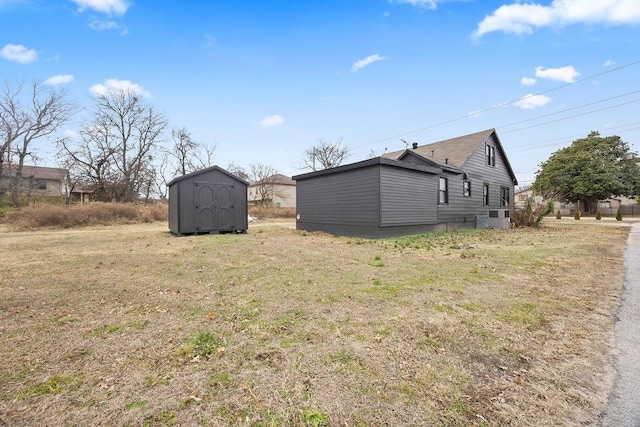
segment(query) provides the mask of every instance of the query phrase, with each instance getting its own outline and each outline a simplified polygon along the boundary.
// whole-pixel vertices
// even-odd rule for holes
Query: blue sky
[[[140,0],[0,0],[0,81],[36,81],[66,88],[72,100],[90,108],[95,91],[111,87],[131,88],[169,118],[170,128],[186,127],[198,141],[217,145],[214,161],[221,166],[265,163],[288,175],[299,174],[305,150],[323,140],[341,139],[352,150],[347,162],[363,160],[371,154],[405,148],[402,140],[423,144],[495,127],[521,185],[531,182],[539,164],[553,152],[596,129],[604,135],[618,134],[637,151],[640,147],[640,0],[566,0],[519,2],[507,0],[346,0],[159,2]],[[55,166],[55,150],[51,142],[41,142],[37,148],[43,165]],[[87,112],[78,114],[62,131],[76,131]]]

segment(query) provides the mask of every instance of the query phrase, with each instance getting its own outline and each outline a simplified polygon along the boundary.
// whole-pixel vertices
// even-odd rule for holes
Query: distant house
[[[71,187],[69,173],[68,169],[45,167],[24,165],[22,169],[21,192],[34,195],[47,196],[60,196],[67,197]],[[4,165],[3,170],[3,175],[0,179],[0,193],[7,191],[10,187],[10,181],[16,174],[15,168]]]
[[[509,226],[509,208],[513,202],[514,190],[517,181],[495,129],[484,131],[421,146],[416,143],[410,148],[360,162],[291,177],[297,182],[297,229],[328,232],[335,234],[377,238],[437,231],[450,231],[464,228],[487,227],[505,228]]]
[[[526,200],[530,197],[534,197],[534,203],[537,205],[541,205],[544,203],[544,199],[540,196],[534,196],[533,193],[532,186],[528,184],[528,186],[515,190],[515,195],[514,204],[516,208],[524,208]]]
[[[623,215],[628,215],[635,216],[640,215],[640,206],[637,200],[622,196],[618,196],[598,201],[598,207],[602,215],[614,216],[619,207]],[[515,208],[523,208],[525,200],[529,197],[534,197],[535,205],[541,205],[546,203],[542,196],[534,195],[531,186],[517,190],[515,194]],[[553,213],[560,211],[561,216],[572,216],[580,207],[577,202],[561,201],[556,200],[552,203],[554,204]]]
[[[279,208],[296,208],[296,182],[289,177],[278,173],[271,176],[261,181],[250,184],[248,188],[248,197],[249,203],[256,204],[264,203]]]

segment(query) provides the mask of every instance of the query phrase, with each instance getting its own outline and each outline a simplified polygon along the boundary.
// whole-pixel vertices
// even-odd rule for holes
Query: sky
[[[404,142],[426,144],[495,127],[521,187],[531,183],[539,167],[552,153],[597,130],[604,136],[618,135],[637,152],[640,148],[640,1],[636,0],[316,0],[227,0],[160,2],[141,0],[0,0],[0,84],[13,81],[38,82],[66,91],[72,100],[85,108],[59,131],[72,135],[89,116],[95,94],[112,88],[133,90],[169,119],[169,128],[186,128],[197,141],[216,146],[214,162],[222,167],[264,164],[290,176],[306,172],[301,167],[307,150],[322,141],[342,141],[350,150],[347,164],[406,147]],[[36,146],[41,166],[57,166],[55,145],[51,139]]]

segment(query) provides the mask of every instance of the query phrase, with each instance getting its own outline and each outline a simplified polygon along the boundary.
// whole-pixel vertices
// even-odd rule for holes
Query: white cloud
[[[548,79],[562,81],[567,83],[571,83],[575,82],[575,78],[581,74],[572,66],[568,66],[557,68],[552,68],[542,69],[544,68],[539,66],[535,68],[535,75],[540,78],[546,78]]]
[[[64,133],[64,137],[72,139],[75,139],[79,137],[80,135],[80,133],[75,130],[69,129],[65,129],[63,133]]]
[[[524,77],[521,80],[521,84],[529,86],[534,85],[535,85],[537,81],[538,80],[534,78]]]
[[[111,16],[120,16],[124,15],[130,6],[128,2],[123,0],[70,0],[78,6],[78,10],[82,12],[88,9]]]
[[[518,34],[530,34],[537,28],[548,26],[562,26],[580,23],[602,23],[610,25],[640,24],[640,3],[636,0],[553,0],[549,6],[545,6],[534,3],[524,3],[518,2],[507,5],[502,5],[491,14],[486,16],[479,24],[473,36],[477,39],[485,34],[496,31]]]
[[[56,85],[63,84],[71,82],[74,78],[73,75],[58,75],[50,77],[43,83],[51,85]]]
[[[106,96],[110,94],[121,92],[130,92],[134,94],[148,98],[152,95],[140,85],[126,80],[108,79],[102,84],[93,85],[90,89],[91,93],[97,96]]]
[[[602,66],[605,67],[609,67],[615,65],[615,62],[611,60],[608,60],[604,62]]]
[[[422,7],[429,9],[436,9],[438,1],[439,0],[389,0],[390,3],[406,4],[410,4],[415,6]]]
[[[260,126],[265,127],[272,127],[280,125],[284,123],[284,118],[280,115],[276,114],[271,116],[266,117],[259,122],[258,123]]]
[[[89,27],[95,31],[116,30],[120,28],[119,24],[113,21],[105,21],[97,19],[93,16],[89,21]]]
[[[513,104],[522,109],[534,109],[545,105],[551,102],[551,98],[544,95],[527,94],[518,101]]]
[[[373,63],[378,61],[382,61],[388,59],[385,57],[383,57],[377,54],[375,54],[367,57],[358,61],[352,65],[351,72],[356,72],[361,69]]]
[[[16,62],[20,63],[25,64],[33,62],[37,60],[37,52],[33,49],[29,49],[22,45],[6,44],[0,51],[0,57],[10,61]]]

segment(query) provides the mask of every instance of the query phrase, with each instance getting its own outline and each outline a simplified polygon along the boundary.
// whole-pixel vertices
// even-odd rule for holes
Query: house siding
[[[382,166],[380,171],[381,203],[381,226],[415,225],[422,224],[434,224],[438,223],[437,201],[432,196],[437,193],[437,175],[417,171],[407,170],[386,166]]]
[[[444,172],[439,176],[447,178],[448,188],[448,202],[444,204],[438,204],[438,221],[443,222],[464,223],[471,222],[475,223],[475,216],[480,213],[487,213],[483,210],[479,210],[478,206],[482,204],[482,184],[470,178],[471,186],[471,197],[464,197],[463,190],[464,175],[460,174],[456,174]],[[434,203],[438,203],[437,199]]]
[[[317,224],[375,227],[379,226],[380,208],[379,167],[368,167],[319,177],[314,177],[297,181],[296,189],[297,212],[299,216],[298,225],[300,229],[319,229]]]
[[[485,143],[495,147],[496,152],[495,159],[495,166],[486,165],[485,144],[480,144],[476,151],[469,158],[463,167],[471,184],[471,197],[464,197],[463,192],[464,174],[447,174],[449,181],[449,204],[439,206],[438,218],[440,222],[464,222],[475,221],[475,215],[486,215],[488,210],[505,208],[500,205],[500,187],[509,187],[511,205],[514,200],[514,185],[504,159],[504,155],[500,149],[493,135]],[[489,206],[483,206],[483,184],[489,184]]]
[[[282,185],[276,184],[274,190],[273,205],[277,207],[286,208],[296,208],[296,187],[293,185]]]
[[[486,225],[477,219],[488,218],[489,211],[507,207],[501,206],[501,188],[508,188],[510,206],[514,201],[514,186],[517,181],[494,129],[432,144],[435,150],[425,147],[421,152],[438,150],[440,157],[426,157],[416,151],[419,147],[364,161],[342,166],[332,170],[320,171],[294,177],[298,184],[297,199],[298,220],[296,228],[311,231],[324,231],[336,234],[366,237],[387,237],[435,231],[452,231]],[[487,144],[494,147],[494,165],[487,165],[485,152]],[[447,187],[447,197],[440,203],[440,183],[446,177]],[[489,205],[483,205],[483,187],[486,183],[489,189]],[[472,184],[470,196],[464,196],[464,182]]]
[[[296,208],[296,185],[273,184],[271,199],[272,197],[271,203],[274,207],[287,208]],[[248,198],[249,202],[256,203],[260,202],[261,200],[257,186],[253,185],[250,185],[248,190],[249,194]]]

